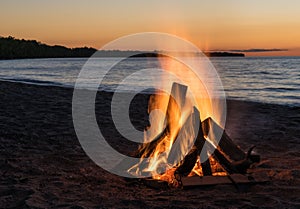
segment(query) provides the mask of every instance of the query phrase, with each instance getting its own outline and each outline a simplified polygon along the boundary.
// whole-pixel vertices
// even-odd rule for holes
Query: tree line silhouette
[[[11,36],[7,37],[0,37],[0,59],[13,59],[36,58],[54,58],[77,57],[91,57],[97,50],[93,48],[89,47],[69,48],[62,46],[57,45],[51,46],[44,44],[35,40],[31,40],[17,39]],[[134,51],[108,50],[103,51],[98,51],[95,57],[123,57],[130,56],[133,54],[138,54],[133,57],[146,57],[153,56],[157,58],[159,51],[150,52],[142,51]],[[209,57],[243,57],[246,56],[242,53],[220,52],[204,52],[205,55]],[[190,55],[196,55],[190,53]]]
[[[7,37],[0,37],[0,59],[12,59],[35,58],[50,58],[73,57],[90,57],[97,49],[87,47],[75,48],[69,48],[62,46],[57,45],[51,46],[38,42],[34,40],[15,39],[14,37],[11,36]]]

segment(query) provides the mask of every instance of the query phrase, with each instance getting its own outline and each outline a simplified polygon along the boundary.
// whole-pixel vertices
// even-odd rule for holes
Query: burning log
[[[160,181],[165,181],[176,187],[182,185],[181,178],[188,176],[193,172],[201,176],[200,166],[197,162],[200,156],[201,167],[203,176],[212,176],[212,173],[221,171],[221,174],[226,173],[230,175],[238,173],[246,173],[251,164],[259,161],[259,156],[250,154],[254,147],[251,147],[247,153],[243,152],[232,140],[227,134],[212,118],[208,118],[198,124],[200,117],[200,112],[195,106],[192,110],[186,101],[187,86],[182,85],[177,83],[173,83],[170,98],[164,97],[164,104],[168,103],[165,110],[166,114],[163,131],[159,134],[150,142],[143,145],[133,156],[144,159],[150,157],[146,162],[142,161],[131,168],[136,169],[138,175],[144,172],[150,172],[153,178]],[[154,101],[149,101],[149,110],[161,108],[165,108],[165,105],[159,106],[156,102],[156,95]],[[229,175],[225,182],[231,181],[231,183],[235,183],[234,179]],[[196,138],[195,138],[195,124],[197,125],[198,131]],[[215,140],[219,137],[221,137],[220,141]],[[179,164],[178,159],[183,159]],[[212,157],[207,156],[209,152]],[[161,127],[161,123],[156,127]],[[148,139],[152,138],[152,134]]]
[[[228,135],[224,132],[221,139],[218,147],[216,149],[211,141],[205,139],[204,136],[208,136],[210,128],[213,131],[219,131],[223,132],[223,129],[216,124],[210,117],[204,121],[202,123],[199,127],[198,134],[194,146],[184,159],[181,165],[175,170],[175,175],[186,176],[191,172],[201,151],[202,154],[202,159],[208,159],[207,154],[207,149],[211,153],[214,159],[225,169],[227,173],[231,174],[236,173],[245,173],[246,171],[252,163],[249,159],[249,157],[253,148],[250,149],[247,155],[237,146],[233,142]],[[207,161],[201,163],[202,171],[204,176],[212,175],[211,166],[209,160],[205,160]],[[200,114],[198,110],[194,107],[194,114],[199,116],[200,119]],[[233,159],[238,159],[240,160],[231,160]]]
[[[212,155],[229,174],[238,173],[246,173],[247,169],[253,164],[253,162],[250,158],[251,154],[252,151],[255,146],[251,147],[247,153],[246,155],[244,152],[244,156],[245,156],[242,160],[236,161],[232,161],[226,157],[227,153],[223,153],[223,152],[219,150],[222,149],[220,145],[216,148],[214,147],[210,141],[207,141],[208,148]]]
[[[201,156],[200,157],[200,161],[203,156],[205,160],[206,158],[207,160],[203,162],[201,162],[201,164],[203,174],[203,176],[207,176],[212,175],[211,165],[207,154],[207,150],[206,147],[203,147]]]
[[[253,151],[254,146],[249,149],[247,153],[243,152],[232,140],[223,129],[210,118],[208,118],[202,122],[202,127],[204,131],[204,135],[207,136],[209,135],[209,132],[216,133],[223,133],[219,143],[216,142],[213,137],[210,137],[211,142],[209,142],[209,150],[213,150],[214,148],[212,144],[213,143],[218,145],[213,154],[212,154],[228,173],[246,173],[247,169],[255,162],[259,162],[261,158],[257,155],[251,155],[252,149]]]
[[[207,152],[205,146],[204,148],[205,141],[202,129],[201,123],[199,123],[198,134],[197,136],[193,147],[186,157],[184,159],[181,165],[176,169],[175,174],[175,175],[186,176],[191,172],[194,167],[198,157],[202,152],[201,158],[208,159],[206,161],[201,163],[202,171],[203,171],[203,175],[212,175],[212,173],[210,163],[207,156]],[[200,114],[196,107],[194,107],[194,117],[196,117],[200,118]]]
[[[225,169],[227,173],[231,174],[236,173],[238,173],[237,169],[232,165],[231,161],[228,160],[225,156],[219,149],[214,147],[208,140],[207,147],[210,152],[215,160]]]
[[[181,165],[176,169],[174,174],[175,176],[177,175],[184,176],[188,176],[190,172],[191,172],[195,165],[197,160],[197,158],[199,155],[199,151],[197,147],[195,146],[193,146],[193,147],[190,151],[185,157]]]
[[[241,160],[245,158],[245,153],[236,145],[222,128],[209,117],[202,122],[202,126],[204,131],[204,135],[207,136],[208,136],[210,132],[213,133],[221,133],[223,132],[222,136],[219,142],[215,141],[213,137],[210,137],[210,139],[214,144],[218,144],[224,154],[225,152],[227,156],[232,160]]]
[[[211,118],[208,118],[202,122],[202,123],[199,127],[198,134],[193,148],[184,159],[181,165],[175,170],[175,175],[186,176],[191,172],[201,151],[202,154],[201,157],[207,159],[207,149],[211,153],[214,159],[224,168],[226,172],[230,174],[237,173],[246,173],[247,170],[253,162],[251,159],[251,152],[254,147],[251,147],[246,155],[231,139],[222,128],[217,125]],[[216,148],[213,144],[214,140],[210,141],[205,139],[204,136],[209,136],[209,131],[224,132],[220,140],[219,144]],[[202,171],[204,176],[212,175],[211,166],[209,160],[201,163]],[[195,115],[200,115],[199,111],[195,107],[194,109]]]
[[[155,139],[148,143],[143,145],[140,149],[138,149],[136,153],[133,154],[134,157],[138,158],[145,157],[149,157],[150,154],[153,153],[153,152],[160,142],[161,143],[169,134],[168,130],[169,129],[165,128],[164,129]]]
[[[179,129],[177,129],[180,116],[181,116],[181,110],[183,107],[185,103],[186,94],[187,90],[187,86],[182,85],[177,83],[173,83],[166,112],[166,118],[164,124],[166,124],[166,126],[162,132],[153,140],[150,142],[143,145],[134,155],[134,157],[149,157],[150,154],[154,151],[156,147],[172,134],[176,137],[179,131]],[[178,114],[175,117],[175,120],[174,118],[174,114]],[[173,120],[171,117],[172,113],[173,115]],[[178,120],[176,120],[177,117]]]
[[[212,175],[211,167],[207,152],[206,146],[204,146],[206,141],[204,137],[202,126],[201,122],[199,125],[197,138],[196,139],[195,144],[198,148],[200,155],[201,153],[200,158],[202,170],[204,176],[211,175]],[[194,111],[198,111],[197,108],[194,108]],[[199,114],[199,120],[200,118],[200,112]]]

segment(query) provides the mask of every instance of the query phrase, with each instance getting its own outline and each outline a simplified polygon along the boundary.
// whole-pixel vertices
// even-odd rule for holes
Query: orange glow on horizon
[[[277,48],[289,51],[252,53],[244,53],[248,56],[300,56],[300,15],[299,10],[300,2],[291,0],[281,1],[261,1],[255,0],[247,2],[234,0],[230,1],[210,2],[195,1],[191,0],[185,2],[179,1],[162,1],[155,0],[148,2],[130,1],[126,3],[122,1],[106,2],[92,0],[87,2],[76,0],[63,0],[59,2],[50,1],[46,2],[32,0],[28,1],[2,1],[0,9],[0,36],[12,36],[22,39],[33,39],[51,45],[63,45],[69,47],[79,47],[86,46],[93,47],[98,49],[108,42],[125,35],[143,32],[160,32],[173,34],[187,39],[205,51],[218,49],[223,50],[237,49],[239,50],[256,48],[263,49]]]

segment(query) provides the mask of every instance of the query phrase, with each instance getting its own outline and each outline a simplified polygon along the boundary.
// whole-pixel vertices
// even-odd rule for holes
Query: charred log
[[[199,152],[196,146],[193,146],[193,147],[190,152],[186,155],[182,163],[176,170],[174,174],[177,175],[177,174],[181,176],[186,176],[191,172],[195,165],[197,160],[198,155],[199,157]]]
[[[253,151],[254,146],[250,148],[247,154],[244,159],[237,161],[230,161],[223,152],[220,151],[220,147],[214,148],[214,147],[208,140],[208,148],[212,154],[212,155],[217,162],[230,174],[237,173],[246,173],[248,168],[253,164],[253,162],[250,158],[251,154],[252,149]]]
[[[178,174],[182,176],[186,176],[191,172],[195,165],[198,157],[202,152],[200,159],[201,162],[201,157],[205,159],[208,159],[206,147],[204,145],[206,140],[205,140],[202,129],[201,123],[199,123],[198,133],[193,147],[186,157],[184,159],[181,165],[176,169],[175,174],[175,175]],[[207,161],[201,163],[203,174],[204,175],[212,175],[211,168],[209,160],[205,160]],[[194,116],[198,119],[200,119],[200,114],[197,108],[195,106],[194,109]]]
[[[208,140],[206,144],[207,144],[207,149],[208,149],[211,154],[212,152],[212,157],[224,168],[226,172],[230,174],[237,173],[237,171],[233,165],[232,164],[219,149],[214,147]]]
[[[205,145],[206,140],[205,140],[201,123],[199,125],[197,138],[196,139],[195,144],[198,149],[198,151],[200,154],[200,159],[202,171],[204,176],[212,175],[211,167],[210,162],[208,158],[209,158],[207,153],[207,149]],[[199,112],[195,107],[194,109],[195,113],[197,111]],[[200,118],[200,112],[199,114],[199,120]]]
[[[246,173],[248,168],[253,164],[253,162],[251,158],[249,157],[251,157],[251,153],[255,146],[252,146],[248,151],[246,156],[245,159],[238,161],[236,161],[232,162],[232,163],[236,170],[240,173]]]
[[[219,146],[222,152],[226,154],[231,160],[236,161],[245,159],[246,155],[232,140],[227,134],[213,119],[209,117],[202,122],[202,126],[203,130],[205,136],[207,136],[211,133],[209,132],[216,133],[220,133],[222,134],[221,138],[218,143],[213,137],[210,137],[210,139],[214,144]]]
[[[169,96],[169,100],[168,105],[166,111],[166,121],[164,122],[166,126],[162,132],[153,140],[150,142],[143,145],[134,155],[134,157],[148,157],[154,151],[158,144],[163,143],[164,140],[168,138],[168,137],[171,133],[175,135],[175,137],[178,133],[180,131],[175,128],[178,127],[178,122],[181,115],[181,110],[185,103],[186,94],[187,90],[187,86],[176,83],[173,83],[171,91],[171,95]],[[172,120],[171,118],[171,114],[177,114],[178,120]]]

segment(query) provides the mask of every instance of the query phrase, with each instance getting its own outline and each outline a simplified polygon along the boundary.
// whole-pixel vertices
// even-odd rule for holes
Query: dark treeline
[[[62,46],[57,45],[51,46],[41,43],[35,40],[20,40],[10,36],[8,37],[0,37],[0,59],[13,59],[36,58],[52,58],[75,57],[91,57],[97,50],[93,48],[84,47],[78,48],[69,48]],[[94,55],[97,57],[124,57],[131,56],[135,54],[133,57],[153,57],[162,56],[163,51],[155,51],[151,52],[141,51],[129,51],[111,50],[106,51],[99,51]],[[209,57],[244,57],[244,54],[240,53],[222,52],[204,52],[205,55]],[[198,54],[186,52],[186,56],[197,56]]]
[[[10,36],[8,37],[0,37],[0,59],[12,59],[35,58],[45,58],[76,57],[90,57],[97,49],[85,47],[79,48],[69,48],[62,46],[54,45],[56,46],[51,46],[38,42],[35,40],[23,40],[25,39],[20,40]]]
[[[211,57],[244,57],[246,56],[242,53],[238,53],[224,52],[204,52],[206,56]]]

